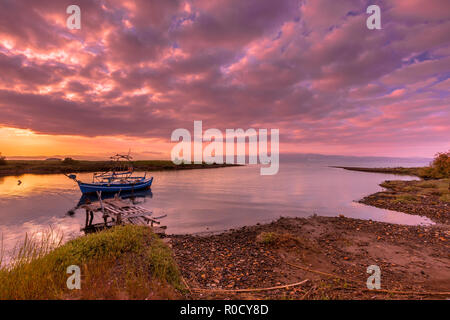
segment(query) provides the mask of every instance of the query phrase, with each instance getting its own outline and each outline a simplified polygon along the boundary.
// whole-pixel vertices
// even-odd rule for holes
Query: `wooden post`
[[[90,211],[90,216],[89,225],[92,225],[94,215],[93,211]]]
[[[86,211],[86,215],[85,228],[89,227],[88,226],[89,212],[88,208],[86,208],[85,211]]]
[[[96,192],[101,206],[101,209],[103,216],[105,227],[106,229],[107,225],[107,219],[108,215],[105,212],[105,210],[103,205],[102,198],[101,199],[102,192],[100,191],[98,191]]]
[[[102,209],[103,215],[105,213],[103,204],[102,199],[101,197],[102,193],[101,191],[98,191],[96,192],[101,206],[101,211]]]

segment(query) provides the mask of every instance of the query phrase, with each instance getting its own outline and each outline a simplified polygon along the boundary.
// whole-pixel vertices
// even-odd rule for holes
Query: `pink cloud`
[[[383,153],[383,143],[410,151],[417,144],[424,148],[430,140],[437,146],[449,144],[450,129],[448,80],[450,75],[450,23],[448,0],[381,1],[383,30],[368,30],[365,26],[367,1],[358,0],[336,1],[207,0],[177,1],[109,1],[85,0],[77,2],[82,11],[82,30],[65,29],[66,8],[70,1],[37,0],[32,2],[19,1],[3,1],[0,13],[0,126],[29,129],[35,132],[54,135],[105,136],[121,136],[143,139],[169,139],[171,131],[180,127],[191,128],[193,120],[203,120],[206,127],[227,128],[260,126],[281,129],[284,150],[303,151],[302,146],[321,146],[328,151],[331,145],[340,150],[363,150],[377,154]]]

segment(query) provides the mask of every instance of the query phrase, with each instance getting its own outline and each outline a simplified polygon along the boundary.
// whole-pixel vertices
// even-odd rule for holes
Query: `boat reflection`
[[[126,191],[115,194],[109,193],[101,194],[101,199],[103,200],[107,199],[111,199],[117,196],[123,199],[130,199],[133,204],[145,203],[148,198],[152,198],[153,196],[151,189],[134,191]],[[79,200],[75,208],[79,208],[82,205],[99,201],[97,194],[83,194]],[[69,214],[72,210],[68,212]]]

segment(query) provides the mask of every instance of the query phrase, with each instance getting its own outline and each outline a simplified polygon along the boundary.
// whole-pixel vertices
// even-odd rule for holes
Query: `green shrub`
[[[419,174],[422,178],[429,179],[435,179],[450,178],[450,151],[444,152],[436,154],[435,158],[428,168],[427,167],[420,169]]]
[[[256,239],[256,242],[259,243],[267,245],[275,244],[276,243],[278,239],[278,235],[276,233],[272,232],[263,232],[259,234]]]
[[[435,158],[432,164],[432,167],[436,175],[441,177],[443,178],[450,177],[450,151],[449,151],[445,153],[438,153]]]

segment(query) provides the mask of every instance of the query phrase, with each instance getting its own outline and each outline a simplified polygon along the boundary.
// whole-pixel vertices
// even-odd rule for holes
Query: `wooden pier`
[[[98,194],[99,201],[94,203],[89,203],[81,205],[80,207],[85,209],[86,215],[86,220],[85,227],[81,229],[86,233],[90,233],[113,227],[117,225],[131,224],[136,225],[148,225],[154,233],[164,236],[166,227],[164,226],[156,227],[155,224],[160,225],[159,219],[160,219],[166,216],[155,217],[151,217],[152,211],[122,199],[117,196],[115,198],[106,200],[101,199],[101,193]],[[99,223],[93,223],[94,216],[99,214],[103,222]]]

